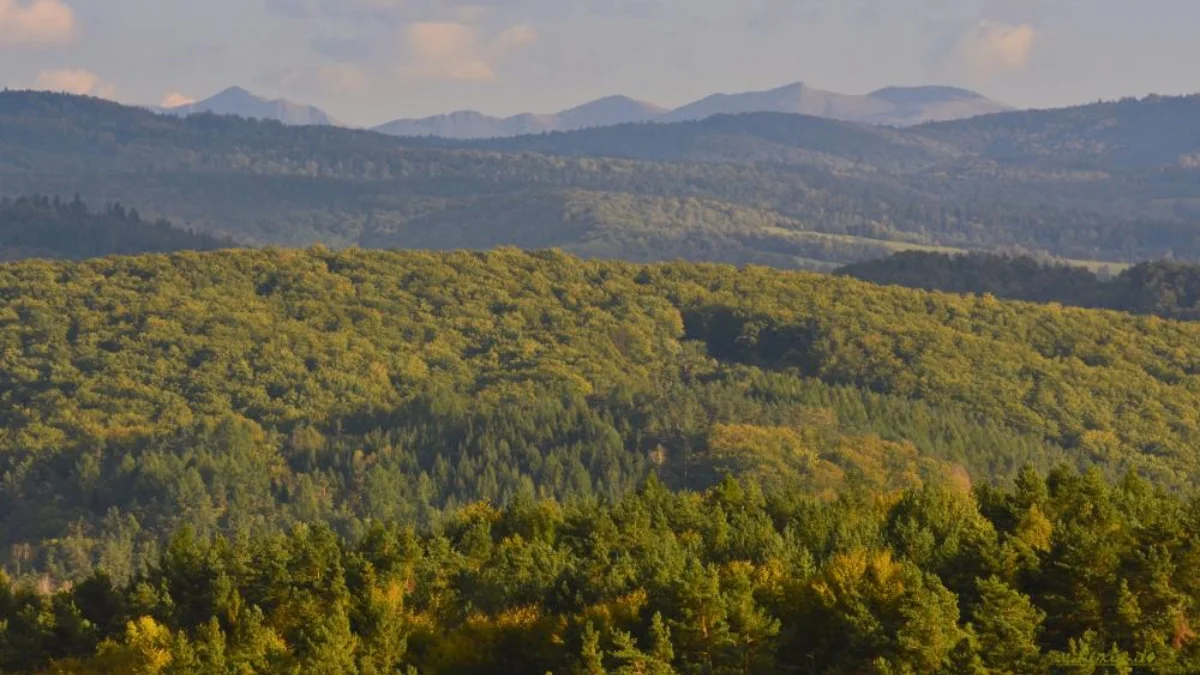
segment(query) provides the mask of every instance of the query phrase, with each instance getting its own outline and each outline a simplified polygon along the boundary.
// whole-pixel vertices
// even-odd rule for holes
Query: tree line
[[[930,673],[990,675],[1004,673],[1190,673],[1200,667],[1195,627],[1200,615],[1197,504],[1132,477],[1110,483],[1097,474],[1058,469],[1046,475],[1023,469],[1008,487],[934,485],[889,492],[848,491],[829,501],[792,488],[765,493],[755,482],[726,479],[705,492],[673,493],[653,479],[634,493],[611,502],[559,502],[523,496],[503,509],[481,502],[464,507],[433,530],[376,522],[356,540],[341,539],[323,526],[302,526],[267,537],[202,539],[186,528],[175,535],[146,570],[126,583],[115,583],[102,567],[71,588],[49,593],[0,578],[0,667],[7,672],[96,673],[579,673]]]
[[[838,273],[872,282],[956,293],[990,294],[1000,298],[1108,309],[1188,321],[1200,319],[1200,265],[1167,260],[1139,263],[1112,275],[1103,276],[1085,268],[1041,261],[1028,257],[1014,257],[982,253],[955,255],[920,252],[903,252],[884,259],[845,266]]]

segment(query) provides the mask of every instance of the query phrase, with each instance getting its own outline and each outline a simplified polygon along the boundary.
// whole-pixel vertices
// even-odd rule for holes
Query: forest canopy
[[[460,507],[481,500],[506,505],[521,496],[562,500],[619,498],[652,474],[673,488],[702,489],[730,473],[831,498],[856,485],[884,492],[932,484],[1001,481],[1024,465],[1092,467],[1111,478],[1137,473],[1168,489],[1189,490],[1200,477],[1200,326],[1145,317],[880,287],[847,278],[683,263],[644,266],[577,259],[560,252],[416,253],[314,248],[117,257],[79,262],[28,261],[0,266],[0,528],[8,566],[58,579],[79,579],[98,564],[123,581],[146,569],[167,534],[187,525],[201,537],[272,534],[302,522],[327,524],[342,536],[359,536],[377,519],[433,525]]]
[[[1132,478],[1112,485],[1093,473],[1023,471],[1004,489],[913,488],[892,494],[851,494],[829,502],[793,490],[765,494],[753,483],[726,479],[704,493],[673,494],[655,480],[610,504],[520,500],[502,509],[480,502],[463,509],[432,531],[375,525],[352,543],[317,525],[250,539],[203,541],[187,529],[175,536],[146,571],[127,583],[116,583],[101,571],[70,588],[47,594],[0,577],[0,665],[7,672],[182,674],[260,672],[366,673],[763,674],[791,672],[973,675],[1106,672],[1184,674],[1200,667],[1195,628],[1200,594],[1197,505]]]

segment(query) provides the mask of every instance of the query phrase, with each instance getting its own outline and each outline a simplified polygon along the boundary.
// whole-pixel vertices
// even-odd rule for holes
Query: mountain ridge
[[[152,107],[155,112],[185,117],[193,114],[208,113],[223,115],[233,115],[254,119],[276,120],[285,124],[298,126],[311,125],[344,127],[348,126],[317,107],[284,99],[269,99],[257,95],[239,86],[231,86],[208,98],[188,104],[172,107]]]
[[[654,104],[622,95],[612,95],[555,113],[543,114],[523,113],[506,117],[493,117],[470,109],[416,119],[402,118],[376,126],[372,130],[396,136],[434,136],[465,139],[515,136],[556,131],[567,131],[600,126],[609,126],[626,123],[650,121],[666,113],[666,109]]]
[[[1088,261],[1122,262],[1159,257],[1200,260],[1200,184],[1187,158],[1200,155],[1200,96],[1134,100],[1053,111],[1005,113],[966,121],[899,129],[777,113],[715,117],[699,122],[630,125],[480,143],[385,136],[374,132],[330,127],[293,127],[209,114],[182,119],[91,98],[36,92],[0,93],[0,176],[5,194],[74,195],[94,203],[133,203],[147,215],[248,243],[409,246],[413,234],[436,235],[474,203],[482,233],[516,211],[506,198],[571,190],[588,194],[563,206],[549,197],[529,217],[505,222],[522,236],[506,243],[524,244],[567,227],[581,210],[598,215],[585,240],[567,241],[595,252],[747,263],[734,244],[760,255],[788,255],[784,263],[859,261],[861,244],[1027,252]],[[810,230],[827,236],[800,240],[782,231]],[[446,244],[455,238],[448,234],[426,244]],[[649,222],[662,224],[643,234]]]
[[[928,122],[947,121],[1012,110],[1011,106],[990,99],[976,92],[948,86],[887,87],[862,96],[821,90],[799,82],[768,90],[713,94],[674,109],[669,109],[625,96],[610,96],[553,114],[526,113],[501,118],[474,111],[463,111],[422,118],[402,118],[377,126],[373,130],[397,136],[431,136],[464,140],[498,138],[645,122],[667,123],[702,120],[717,115],[772,112],[809,115],[842,121],[889,126],[910,126]]]
[[[768,90],[712,94],[674,109],[619,94],[607,96],[553,113],[520,113],[503,117],[492,116],[475,110],[461,110],[419,118],[399,118],[368,128],[383,134],[406,137],[437,137],[462,140],[501,138],[553,132],[562,132],[632,123],[698,121],[715,115],[771,112],[809,115],[842,121],[888,126],[911,126],[927,122],[952,121],[990,113],[1010,111],[1015,109],[970,90],[946,86],[886,87],[860,96],[818,89],[799,82]],[[271,120],[294,126],[317,125],[351,128],[320,108],[284,99],[270,99],[233,85],[205,99],[177,107],[147,106],[155,112],[179,116],[207,113]]]

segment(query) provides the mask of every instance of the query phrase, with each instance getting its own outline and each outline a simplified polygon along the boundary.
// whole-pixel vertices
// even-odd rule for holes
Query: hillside
[[[452,207],[416,216],[394,232],[375,231],[358,242],[368,248],[464,249],[487,250],[501,245],[528,248],[557,248],[582,257],[647,262],[679,260],[700,260],[736,264],[757,264],[786,269],[832,269],[839,261],[881,258],[906,246],[902,244],[812,232],[803,223],[771,211],[700,198],[675,198],[574,190],[531,191],[461,200]],[[555,227],[546,227],[545,223],[560,223]]]
[[[956,293],[992,294],[997,297],[1038,302],[1053,302],[1084,307],[1103,308],[1180,320],[1200,320],[1200,265],[1164,261],[1141,263],[1125,269],[1110,279],[1105,279],[1086,269],[1058,264],[1045,264],[1029,258],[1015,258],[985,254],[956,255],[922,252],[902,252],[888,258],[848,265],[836,273],[876,283]]]
[[[1060,169],[1077,170],[1096,168],[1107,170],[1133,169],[1149,167],[1191,169],[1200,167],[1200,117],[1200,99],[1199,95],[1178,97],[1151,96],[1141,99],[1132,98],[1060,109],[1020,111],[968,120],[928,125],[918,130],[924,136],[948,142],[1004,164],[1029,164]]]
[[[101,213],[90,212],[85,204],[79,201],[67,203],[47,198],[19,198],[15,200],[0,199],[0,260],[13,260],[25,258],[79,258],[188,250],[201,251],[229,247],[231,242],[178,229],[163,221],[152,222],[144,220],[137,213],[116,205]]]
[[[1005,479],[1026,463],[1045,469],[1065,463],[1119,476],[1130,470],[1180,490],[1200,481],[1199,326],[1124,315],[879,287],[848,279],[759,268],[586,262],[560,253],[399,253],[316,249],[151,255],[70,263],[37,261],[0,265],[0,471],[7,485],[0,493],[0,550],[58,578],[75,578],[98,562],[119,578],[137,571],[163,535],[186,524],[199,534],[273,532],[303,521],[359,533],[371,518],[435,524],[444,512],[481,499],[504,504],[523,492],[563,499],[620,496],[651,474],[673,487],[703,488],[728,471],[829,496],[852,486],[903,488],[965,474],[979,484]]]
[[[1136,172],[1151,168],[1166,172],[1200,167],[1194,156],[1200,151],[1200,123],[1196,123],[1200,95],[1185,97],[1148,97],[1059,109],[1007,112],[901,129],[883,129],[820,118],[810,114],[789,114],[749,112],[714,113],[714,118],[677,125],[638,125],[473,142],[470,146],[567,154],[618,154],[669,160],[805,162],[803,156],[789,161],[781,150],[755,155],[730,142],[719,148],[728,154],[691,155],[697,143],[710,137],[734,136],[740,140],[756,140],[750,146],[763,153],[762,147],[802,149],[884,165],[896,147],[922,148],[927,162],[910,168],[926,170],[938,159],[937,172],[959,172],[958,178],[970,177],[969,171],[991,171],[1000,178],[1019,178],[1023,170],[1031,181],[1103,180],[1095,171]],[[605,143],[615,143],[616,152],[604,152]]]
[[[898,130],[858,125],[812,116],[775,113],[749,113],[734,115],[721,114],[703,120],[669,124],[631,124],[583,130],[569,133],[544,134],[469,143],[469,147],[506,152],[535,152],[549,154],[620,157],[670,161],[760,163],[796,165],[821,165],[840,168],[924,169],[961,155],[954,145],[933,141]]]
[[[637,125],[473,144],[433,139],[396,139],[369,132],[209,116],[175,119],[88,98],[21,92],[0,93],[0,186],[5,194],[79,194],[90,203],[132,203],[150,219],[167,218],[177,225],[250,243],[356,245],[420,245],[446,249],[462,241],[495,239],[486,218],[471,213],[472,204],[506,204],[516,195],[552,195],[551,201],[569,202],[582,192],[605,202],[606,228],[626,223],[625,241],[644,237],[644,222],[661,222],[672,231],[696,230],[684,210],[659,208],[662,203],[699,200],[712,212],[754,212],[756,220],[780,223],[779,228],[845,238],[879,252],[905,247],[1034,252],[1082,260],[1200,259],[1200,234],[1193,225],[1200,199],[1194,168],[1121,166],[1111,171],[1050,169],[1038,161],[1004,164],[965,140],[964,131],[939,127],[891,130],[789,115],[732,116],[675,125]],[[634,260],[654,260],[684,254],[696,260],[729,261],[807,258],[773,230],[756,233],[755,256],[720,256],[728,236],[681,248],[639,251]],[[512,244],[532,248],[550,240],[573,250],[588,250],[591,242],[566,240],[561,234],[574,230],[563,209],[532,207]],[[1129,137],[1144,133],[1142,125],[1164,122],[1150,115],[1130,119]],[[848,263],[863,259],[854,255],[821,262]],[[715,221],[701,228],[716,232],[728,229]],[[427,222],[448,225],[429,230]]]

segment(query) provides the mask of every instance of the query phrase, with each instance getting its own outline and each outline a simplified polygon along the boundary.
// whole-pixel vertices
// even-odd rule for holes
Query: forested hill
[[[188,250],[211,250],[230,246],[231,242],[206,235],[192,233],[175,227],[163,220],[153,222],[142,219],[136,211],[115,205],[100,213],[91,212],[82,201],[64,202],[45,197],[0,199],[0,261],[34,257],[45,258],[81,258],[111,255]]]
[[[1098,141],[1064,117],[1063,143],[1027,143],[1011,162],[994,153],[1016,141],[980,141],[962,127],[889,130],[787,115],[749,115],[673,125],[642,125],[510,141],[534,146],[505,145],[505,152],[334,128],[302,127],[206,115],[177,119],[90,98],[31,92],[0,93],[0,193],[80,195],[92,204],[132,203],[146,216],[251,243],[450,247],[484,242],[534,248],[550,244],[583,254],[643,260],[685,259],[798,267],[841,265],[909,248],[1043,252],[1063,258],[1120,261],[1161,258],[1200,259],[1200,181],[1186,160],[1151,167],[1106,150],[1104,164],[1048,165],[1043,156],[1058,147],[1120,148],[1124,128],[1148,116],[1162,134],[1174,133],[1166,118],[1124,113]],[[1180,153],[1194,152],[1186,124],[1180,121]],[[1134,111],[1156,111],[1153,100],[1122,104]],[[997,137],[985,117],[979,134]],[[1189,98],[1169,105],[1191,106]]]
[[[956,293],[986,293],[1004,298],[1117,310],[1183,320],[1200,320],[1200,265],[1165,261],[1141,263],[1124,270],[1110,280],[1088,270],[1059,264],[1045,263],[1029,258],[984,254],[954,255],[920,252],[904,252],[885,259],[848,265],[836,273],[872,282]]]
[[[802,164],[838,159],[882,167],[920,169],[943,161],[996,162],[1029,169],[1134,171],[1149,168],[1200,168],[1200,94],[1182,97],[1155,96],[1056,109],[1006,112],[903,129],[866,126],[801,115],[758,113],[716,116],[700,121],[672,124],[644,123],[468,142],[427,139],[425,143],[510,151],[713,161],[762,161]]]
[[[571,131],[474,141],[447,141],[443,139],[414,139],[410,142],[501,151],[592,156],[610,156],[662,160],[765,162],[785,164],[823,164],[842,167],[877,167],[893,169],[921,169],[964,154],[953,144],[940,142],[903,130],[856,124],[803,115],[775,113],[747,113],[738,115],[719,115],[702,120],[676,123],[636,123]]]
[[[125,579],[154,557],[160,537],[186,524],[202,536],[270,533],[301,522],[326,523],[345,534],[361,533],[373,519],[435,524],[443,512],[481,499],[504,504],[522,494],[560,498],[619,497],[653,473],[671,487],[704,488],[726,472],[827,497],[855,487],[882,494],[917,485],[984,483],[1013,475],[1021,465],[1094,467],[1113,478],[1133,470],[1168,488],[1186,489],[1200,481],[1200,325],[868,285],[852,279],[751,268],[587,262],[557,252],[415,253],[311,249],[185,253],[71,262],[30,261],[0,265],[0,547],[10,567],[48,572],[53,579],[75,578],[96,563]]]
[[[920,136],[941,141],[1000,162],[1028,163],[1065,168],[1093,167],[1109,170],[1161,167],[1198,168],[1200,162],[1200,94],[1188,96],[1152,96],[1049,110],[1018,111],[926,125],[920,128]]]
[[[1196,672],[1200,587],[1194,495],[1200,475],[1200,325],[1114,313],[877,286],[849,278],[726,266],[585,261],[557,252],[407,252],[239,250],[0,264],[0,668],[6,672],[106,673],[337,672],[772,673],[820,664],[827,673],[1028,673],[1136,662],[1156,673]]]

